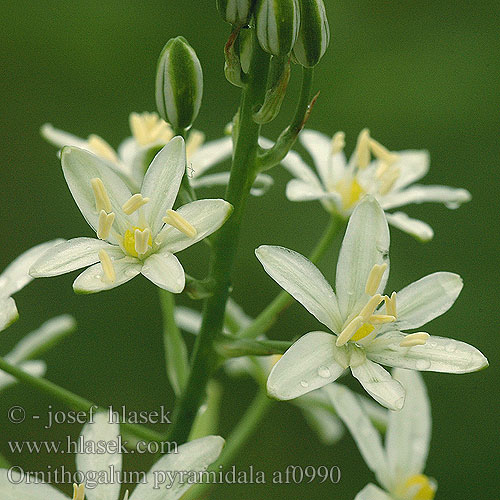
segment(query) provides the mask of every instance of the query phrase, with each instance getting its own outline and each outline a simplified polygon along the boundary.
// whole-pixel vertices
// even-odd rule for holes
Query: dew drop
[[[318,369],[318,375],[323,378],[329,378],[331,375],[330,369],[325,366],[320,366]]]
[[[416,366],[417,370],[426,370],[430,368],[431,364],[432,363],[428,360],[424,359],[419,359],[418,361],[417,359]]]
[[[300,383],[300,384],[303,388],[307,388],[309,385],[309,383],[307,381],[303,380]]]

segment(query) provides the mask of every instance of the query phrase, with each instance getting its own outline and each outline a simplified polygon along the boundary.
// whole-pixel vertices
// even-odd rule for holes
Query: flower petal
[[[116,275],[115,281],[111,282],[107,281],[103,276],[103,269],[101,263],[95,264],[87,269],[77,277],[73,284],[73,288],[76,293],[94,293],[114,288],[130,280],[136,276],[141,272],[142,263],[136,259],[131,257],[125,257],[113,261],[113,265]]]
[[[202,321],[202,316],[200,312],[186,307],[180,306],[175,307],[174,316],[175,322],[178,327],[186,332],[191,333],[197,335],[201,327]]]
[[[320,181],[314,172],[302,159],[297,153],[293,151],[289,151],[285,158],[282,160],[281,164],[296,178],[303,181],[308,184],[310,184],[319,188],[323,188]]]
[[[393,165],[399,169],[399,176],[395,182],[393,188],[395,190],[399,190],[420,179],[426,175],[429,169],[430,161],[429,151],[424,150],[405,150],[397,153],[399,158],[397,162]]]
[[[336,295],[318,268],[306,258],[298,253],[283,247],[263,245],[256,249],[255,253],[267,273],[283,288],[289,293],[322,323],[333,331],[339,333],[342,325]]]
[[[425,344],[411,347],[400,347],[400,342],[407,336],[399,332],[388,332],[374,340],[368,347],[367,356],[376,362],[387,366],[398,367],[421,371],[429,371],[460,374],[477,371],[488,366],[488,360],[479,350],[472,346],[463,342],[447,338],[431,336]]]
[[[5,329],[17,320],[19,316],[15,301],[10,297],[0,299],[0,332]]]
[[[230,172],[219,172],[221,173],[210,174],[199,177],[191,178],[190,181],[191,186],[196,189],[200,188],[218,186],[227,186],[230,176]],[[273,185],[274,181],[272,177],[266,174],[258,174],[250,191],[253,196],[263,196],[270,188]]]
[[[19,473],[19,471],[14,469],[9,477],[9,470],[5,469],[0,469],[0,499],[5,500],[68,500],[68,497],[50,485],[42,483],[35,484],[33,483],[27,484],[23,478]]]
[[[61,148],[65,146],[73,146],[90,151],[88,147],[88,141],[78,137],[72,134],[56,128],[50,123],[45,123],[40,130],[42,137],[55,146]]]
[[[375,485],[370,483],[357,494],[354,500],[393,500],[393,497],[389,495],[384,491]]]
[[[432,239],[434,235],[434,232],[431,226],[420,220],[411,218],[406,214],[400,211],[393,213],[386,213],[386,218],[389,224],[409,234],[422,242],[426,242]]]
[[[388,252],[390,240],[387,222],[383,211],[375,199],[370,196],[365,196],[355,209],[351,216],[341,248],[337,265],[336,290],[341,314],[344,320],[351,314],[359,299],[365,296],[365,288],[368,277],[374,265],[389,262]],[[383,292],[389,272],[387,268],[381,281],[378,291]]]
[[[177,196],[186,165],[185,150],[185,142],[179,135],[167,143],[154,158],[145,175],[141,191],[143,197],[147,197],[151,199],[144,207],[144,213],[151,227],[153,237],[158,233],[163,224],[162,218],[165,216],[167,210],[171,209]]]
[[[349,430],[368,468],[376,474],[378,480],[384,485],[388,484],[389,476],[389,470],[387,458],[382,442],[380,434],[373,425],[369,417],[361,403],[361,397],[343,385],[334,383],[324,389],[327,393],[337,413]]]
[[[10,353],[5,357],[12,363],[18,363],[25,360],[32,359],[52,346],[74,330],[76,326],[76,321],[71,315],[60,315],[45,322],[37,329],[33,331],[21,339]]]
[[[199,178],[207,170],[221,162],[231,157],[232,151],[232,138],[230,136],[205,143],[194,152],[188,159],[188,163],[194,179]]]
[[[122,251],[118,246],[112,245],[104,241],[91,238],[82,237],[64,241],[51,248],[47,251],[30,267],[30,275],[36,278],[41,277],[49,277],[61,275],[93,264],[99,261],[98,252],[103,248],[113,259],[118,259],[124,255]]]
[[[46,362],[39,360],[34,360],[30,361],[26,361],[17,365],[20,369],[34,377],[41,377],[45,374],[46,370]],[[19,381],[13,376],[1,370],[0,371],[0,390],[3,390],[12,385]],[[6,355],[5,359],[11,362],[11,361]]]
[[[231,214],[233,209],[232,205],[221,199],[205,199],[196,201],[186,204],[175,211],[192,225],[196,229],[197,233],[195,237],[189,237],[177,229],[167,224],[158,236],[157,241],[159,241],[162,248],[172,253],[178,252],[198,242],[219,229]]]
[[[325,332],[313,331],[304,335],[291,346],[273,367],[267,382],[267,390],[270,396],[282,400],[290,400],[324,386],[337,379],[349,365],[345,349],[335,346],[336,337]]]
[[[418,372],[400,369],[395,369],[392,376],[402,384],[406,392],[405,404],[399,412],[390,412],[386,436],[386,447],[389,466],[393,480],[393,488],[396,488],[397,479],[407,478],[411,476],[423,473],[428,453],[431,434],[431,422],[430,405],[425,385],[421,376]]]
[[[73,147],[65,147],[62,152],[61,159],[63,171],[68,186],[81,212],[91,227],[97,232],[99,214],[96,207],[94,192],[91,183],[92,178],[101,178],[111,203],[111,211],[115,213],[115,224],[123,234],[135,218],[125,216],[121,207],[131,196],[131,192],[125,183],[104,160],[85,150]],[[115,241],[112,236],[109,241]]]
[[[296,179],[292,179],[287,183],[286,190],[286,196],[291,201],[308,201],[331,197],[337,200],[337,196],[326,192],[322,187],[315,184]]]
[[[20,290],[30,282],[33,278],[29,273],[30,267],[48,250],[65,241],[62,239],[57,239],[37,245],[21,254],[5,268],[0,277],[0,296],[9,296]]]
[[[445,313],[453,304],[463,288],[463,282],[460,276],[456,274],[448,272],[437,272],[426,276],[402,289],[397,295],[397,321],[388,326],[391,330],[398,329],[403,330],[417,328],[427,323],[433,319]]]
[[[403,407],[405,399],[405,391],[399,382],[393,379],[391,375],[381,366],[367,359],[359,365],[351,365],[351,371],[354,377],[357,378],[366,391],[378,402],[383,406],[391,410],[399,410]]]
[[[122,467],[122,456],[120,452],[116,453],[86,453],[84,452],[76,454],[76,462],[77,470],[86,475],[89,473],[95,474],[109,473],[110,468],[113,468],[114,474],[120,475]],[[89,422],[84,426],[80,435],[85,442],[96,444],[100,442],[117,442],[120,432],[119,425],[108,421],[108,413],[100,412],[94,415],[93,422]],[[112,481],[105,483],[98,482],[95,488],[85,488],[85,495],[87,500],[118,500],[120,491],[120,484],[116,481]]]
[[[415,203],[433,202],[444,203],[448,208],[452,209],[457,208],[463,203],[470,201],[471,197],[470,193],[466,190],[461,188],[454,188],[446,186],[432,186],[414,185],[406,189],[399,191],[394,191],[383,197],[381,200],[382,207],[386,210],[405,205]]]
[[[203,471],[218,458],[224,444],[224,439],[219,436],[207,436],[179,446],[176,453],[165,455],[156,462],[146,476],[146,482],[140,482],[130,497],[130,500],[178,500],[193,484],[187,481],[180,482],[179,473],[188,471],[194,473]],[[155,489],[155,482],[160,482],[162,478],[165,482]],[[166,474],[167,470],[175,481],[172,482]]]
[[[185,283],[185,275],[184,270],[177,257],[165,249],[164,249],[150,256],[146,259],[142,268],[141,273],[152,282],[159,287],[174,293],[180,293],[184,289]]]
[[[332,139],[324,134],[314,130],[306,129],[301,132],[299,136],[299,140],[307,150],[313,160],[317,170],[324,185],[328,185],[331,179],[330,159],[332,155]]]

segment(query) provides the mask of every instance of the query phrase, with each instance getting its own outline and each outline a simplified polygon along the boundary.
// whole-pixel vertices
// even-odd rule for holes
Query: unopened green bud
[[[300,28],[298,38],[293,49],[293,54],[296,60],[304,67],[312,67],[317,64],[324,54],[328,46],[330,38],[330,33],[329,26],[326,14],[326,9],[323,0],[299,0],[300,6]]]
[[[157,68],[156,85],[156,101],[158,112],[163,119],[171,124],[175,131],[189,128],[197,117],[201,104],[203,88],[203,80],[202,69],[198,58],[194,50],[183,37],[176,37],[168,41],[160,55]]]
[[[251,15],[253,6],[256,0],[217,0],[217,8],[224,21],[236,26],[242,26],[247,24]]]
[[[256,11],[256,29],[259,42],[263,50],[275,56],[283,56],[290,53],[297,39],[300,22],[300,8],[297,0],[258,0]]]

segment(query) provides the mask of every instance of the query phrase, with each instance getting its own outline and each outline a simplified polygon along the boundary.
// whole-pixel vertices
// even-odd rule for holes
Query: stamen
[[[396,492],[399,497],[410,498],[413,500],[433,500],[436,492],[436,484],[423,474],[416,474],[408,478],[405,483],[399,486]]]
[[[399,344],[402,347],[411,347],[419,345],[425,345],[430,336],[427,332],[419,332],[407,335]]]
[[[396,321],[396,317],[395,317],[391,315],[373,315],[369,317],[369,322],[373,324],[384,324],[394,322]]]
[[[166,223],[174,227],[183,233],[190,238],[194,238],[197,234],[197,230],[185,219],[178,213],[173,210],[168,210],[166,216],[161,219]]]
[[[369,146],[370,134],[368,129],[363,129],[359,134],[355,151],[357,163],[359,169],[364,169],[369,165],[370,161],[370,151]]]
[[[388,163],[381,161],[376,171],[376,177],[379,179],[381,179],[389,168],[389,167]]]
[[[400,175],[400,168],[394,165],[388,168],[390,169],[380,178],[381,184],[379,190],[380,194],[384,195],[388,193],[392,188]]]
[[[99,215],[98,224],[98,228],[97,235],[99,239],[106,240],[109,236],[115,217],[114,211],[108,214],[103,210],[101,210]]]
[[[135,237],[135,249],[138,255],[145,254],[147,251],[149,246],[149,242],[151,238],[151,231],[148,227],[142,231],[139,229],[135,229],[134,235]]]
[[[103,139],[99,136],[93,134],[88,137],[87,143],[90,150],[98,156],[112,162],[116,164],[119,163],[119,159],[114,149]]]
[[[95,199],[96,208],[99,213],[102,209],[108,213],[112,211],[112,206],[109,197],[102,181],[100,178],[94,178],[90,180],[93,191]]]
[[[384,298],[386,309],[387,314],[392,316],[397,317],[396,298],[396,292],[392,292],[391,296],[390,297],[386,295]]]
[[[348,324],[340,334],[337,339],[336,344],[339,347],[347,343],[354,335],[358,329],[362,326],[363,322],[363,318],[357,316]]]
[[[382,295],[378,294],[374,294],[360,312],[358,316],[362,317],[365,322],[370,318],[377,307],[382,301],[383,300]]]
[[[116,280],[116,274],[113,265],[112,261],[107,252],[102,248],[98,253],[99,259],[104,273],[107,280],[112,283]]]
[[[78,484],[73,484],[73,490],[74,488],[73,496],[73,500],[84,500],[84,488],[85,490],[84,484],[76,485]]]
[[[149,197],[143,198],[142,194],[138,193],[133,195],[132,197],[123,204],[122,208],[126,215],[130,215],[150,201]]]
[[[331,153],[332,155],[336,154],[340,152],[344,149],[345,145],[345,133],[341,131],[340,131],[336,133],[335,133],[332,139],[331,146]]]
[[[370,148],[374,156],[381,161],[385,163],[389,166],[398,160],[399,156],[397,153],[390,152],[390,151],[377,141],[371,138],[370,137],[369,142]]]
[[[387,263],[380,264],[382,265],[375,264],[370,272],[367,280],[365,289],[365,293],[369,295],[374,295],[379,287],[384,273],[387,268]]]
[[[192,130],[189,135],[186,142],[186,157],[188,158],[196,152],[201,146],[205,140],[205,135],[202,131]]]
[[[170,126],[155,113],[131,113],[129,117],[129,123],[132,134],[134,138],[139,145],[144,146],[156,142],[160,142],[167,143],[173,136]]]

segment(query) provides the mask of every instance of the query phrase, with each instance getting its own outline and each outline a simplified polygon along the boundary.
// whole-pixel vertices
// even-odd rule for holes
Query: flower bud
[[[255,0],[217,0],[217,8],[224,21],[236,26],[242,26],[247,24],[249,20]]]
[[[279,56],[283,56],[290,53],[297,39],[300,21],[300,8],[297,0],[258,0],[256,12],[256,29],[259,42],[263,50],[273,55]]]
[[[323,0],[300,0],[300,26],[298,38],[293,49],[293,54],[296,60],[304,67],[312,67],[316,65],[324,54],[328,46],[330,38],[330,33],[325,6]]]
[[[189,128],[197,117],[201,104],[203,88],[203,80],[202,69],[198,58],[194,50],[183,37],[176,37],[168,41],[160,55],[157,68],[156,85],[156,101],[158,112],[163,119],[171,124],[174,130],[179,130]]]

